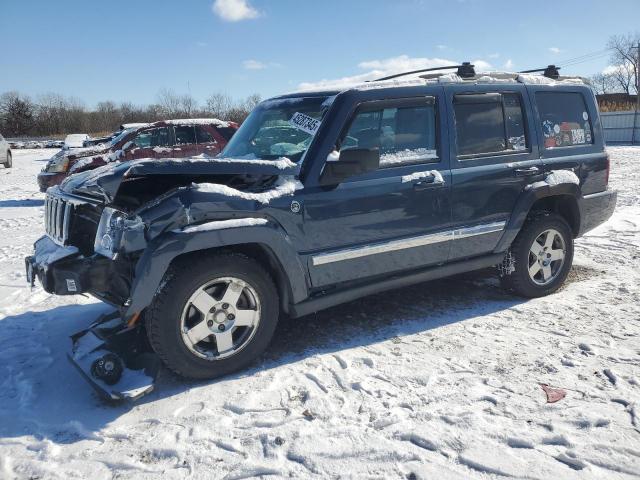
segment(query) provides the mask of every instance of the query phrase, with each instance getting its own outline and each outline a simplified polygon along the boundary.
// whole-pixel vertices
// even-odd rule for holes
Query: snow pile
[[[574,172],[570,170],[556,170],[549,172],[545,178],[545,182],[550,185],[556,185],[564,183],[568,183],[578,185],[580,184],[580,180]]]
[[[295,191],[303,188],[302,184],[292,176],[285,176],[278,179],[274,188],[263,192],[257,193],[241,191],[225,185],[210,183],[205,183],[193,184],[194,188],[202,192],[219,194],[221,195],[259,202],[263,204],[267,204],[271,201],[280,197],[293,195]]]
[[[250,226],[264,225],[268,223],[267,219],[261,218],[243,218],[239,219],[234,219],[218,221],[212,221],[197,225],[184,227],[182,230],[174,230],[174,233],[190,233],[212,231],[231,228],[245,227]]]
[[[556,80],[539,74],[528,74],[520,73],[517,78],[518,82],[526,84],[535,85],[554,85],[558,84],[581,85],[585,85],[585,81],[580,78],[564,78]]]
[[[399,165],[401,164],[427,160],[434,160],[438,158],[436,150],[421,148],[417,149],[407,149],[390,153],[385,153],[380,156],[380,165],[383,166]]]
[[[528,185],[524,189],[529,190],[535,188],[539,188],[545,186],[552,186],[562,184],[571,184],[580,185],[580,181],[576,174],[572,171],[568,170],[553,170],[548,173],[545,177],[545,179]]]
[[[414,172],[413,174],[402,176],[401,180],[403,184],[404,183],[411,182],[427,178],[433,178],[433,183],[444,183],[444,180],[440,172],[436,170],[429,170],[431,171]]]
[[[164,123],[174,125],[214,125],[218,127],[228,127],[231,125],[230,122],[221,120],[214,118],[200,118],[198,119],[175,119],[167,120],[158,123]]]

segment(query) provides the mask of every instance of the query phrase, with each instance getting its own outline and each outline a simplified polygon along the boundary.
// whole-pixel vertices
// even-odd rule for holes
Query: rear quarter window
[[[566,147],[581,146],[593,144],[593,135],[591,122],[584,97],[580,92],[536,92],[536,101],[539,113],[544,140],[544,147],[548,149]]]

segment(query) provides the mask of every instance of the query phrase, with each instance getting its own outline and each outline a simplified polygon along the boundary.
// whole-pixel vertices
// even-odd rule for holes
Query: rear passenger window
[[[545,148],[551,148],[577,146],[592,144],[593,140],[592,129],[584,98],[581,93],[561,92],[537,92],[536,100],[541,119]]]
[[[176,145],[191,144],[196,144],[195,135],[195,130],[193,126],[176,126],[175,131]]]
[[[142,148],[164,147],[169,145],[169,131],[167,127],[162,127],[144,131],[138,134],[133,141],[136,146]]]
[[[340,150],[356,148],[380,148],[380,168],[416,163],[425,163],[437,161],[436,140],[436,110],[432,99],[422,99],[422,103],[418,105],[373,109],[365,105],[355,116],[340,144]]]
[[[196,134],[196,138],[198,144],[215,142],[213,135],[202,125],[195,125]]]
[[[454,107],[458,153],[459,156],[471,156],[520,152],[528,149],[528,141],[525,133],[524,116],[520,99],[520,95],[512,93],[502,94],[463,94],[454,96]]]

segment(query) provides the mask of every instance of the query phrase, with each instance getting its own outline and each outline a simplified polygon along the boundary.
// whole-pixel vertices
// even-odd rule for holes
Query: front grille
[[[47,195],[45,201],[45,229],[48,236],[61,245],[66,245],[69,238],[70,226],[74,205],[60,197],[52,195]]]

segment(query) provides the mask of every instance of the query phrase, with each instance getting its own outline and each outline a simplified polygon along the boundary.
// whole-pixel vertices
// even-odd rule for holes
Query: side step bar
[[[336,292],[331,292],[321,296],[311,298],[302,302],[289,306],[289,315],[293,318],[301,317],[337,305],[370,295],[427,281],[490,267],[500,264],[504,258],[504,252],[430,268],[429,269],[407,274],[399,274],[389,277],[377,282],[358,286]]]

